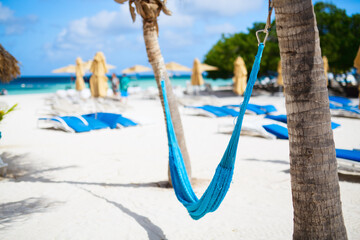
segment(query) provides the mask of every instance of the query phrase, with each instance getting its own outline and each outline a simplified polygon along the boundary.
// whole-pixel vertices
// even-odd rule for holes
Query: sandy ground
[[[0,157],[9,164],[9,178],[0,180],[0,239],[8,240],[43,239],[233,239],[292,239],[292,207],[289,168],[289,156],[288,141],[241,136],[233,182],[227,195],[219,209],[197,221],[192,220],[183,206],[178,202],[172,189],[166,188],[168,155],[167,142],[161,106],[159,100],[145,100],[138,96],[131,96],[123,114],[137,121],[147,123],[138,127],[113,130],[101,130],[77,134],[66,133],[62,131],[37,128],[38,111],[44,104],[44,100],[49,94],[6,96],[0,99],[10,104],[19,103],[18,110],[7,116],[1,124],[2,138],[0,142]],[[188,147],[192,162],[193,175],[196,179],[195,191],[199,196],[204,192],[227,145],[230,135],[218,133],[219,124],[233,124],[234,118],[219,119],[189,115],[186,109],[181,107],[182,118]],[[340,182],[343,211],[349,239],[360,239],[360,179],[342,177]],[[351,149],[360,146],[360,119],[335,118],[332,120],[343,125],[334,131],[336,147]],[[284,97],[256,96],[250,101],[261,104],[273,104],[279,109],[279,113],[285,113]],[[218,98],[205,96],[202,101],[223,104],[237,104],[242,100],[237,97]],[[254,119],[259,120],[263,117],[246,115],[245,122]],[[195,100],[183,99],[190,102]]]

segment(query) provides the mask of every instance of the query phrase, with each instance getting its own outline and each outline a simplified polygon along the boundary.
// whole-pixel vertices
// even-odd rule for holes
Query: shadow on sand
[[[42,173],[66,170],[67,169],[76,168],[76,166],[69,166],[43,169],[37,170],[33,165],[25,162],[27,154],[21,155],[12,155],[8,153],[4,153],[0,155],[4,161],[9,164],[7,177],[10,181],[23,182],[60,183],[58,184],[64,183],[87,186],[89,185],[93,186],[116,187],[128,187],[137,188],[144,187],[165,188],[170,188],[168,181],[164,181],[144,183],[126,183],[128,184],[114,183],[88,182],[64,181],[58,181],[49,179],[38,175]],[[20,220],[31,214],[41,212],[47,210],[56,203],[51,203],[47,200],[43,198],[29,198],[21,201],[5,203],[0,205],[0,229],[4,229],[12,222]],[[121,204],[107,199],[104,197],[97,195],[86,189],[79,187],[81,189],[89,193],[93,196],[99,198],[116,207],[126,214],[135,219],[140,226],[146,230],[149,239],[154,240],[163,239],[167,239],[161,228],[152,223],[150,219],[144,216],[142,216],[132,211]]]
[[[19,201],[0,204],[0,229],[6,228],[8,224],[15,221],[19,221],[28,215],[35,213],[43,212],[48,210],[52,207],[59,204],[61,202],[51,202],[44,198],[30,198]]]
[[[86,189],[82,188],[80,188],[95,197],[103,200],[119,209],[126,214],[131,217],[143,228],[144,228],[147,233],[150,240],[163,240],[167,239],[162,229],[153,223],[152,223],[150,219],[144,216],[142,216],[136,213],[125,207],[121,204],[113,201],[111,201],[106,198],[102,196],[97,195],[94,193]]]
[[[244,159],[242,160],[251,161],[261,162],[268,163],[272,163],[279,164],[290,165],[290,163],[286,161],[280,160],[262,160],[250,158],[248,159]]]

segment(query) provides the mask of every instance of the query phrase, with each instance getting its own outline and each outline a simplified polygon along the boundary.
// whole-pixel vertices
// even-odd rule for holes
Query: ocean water
[[[6,89],[9,95],[24,94],[49,93],[53,93],[59,90],[75,89],[75,81],[69,76],[25,76],[16,79],[7,84],[3,83],[0,83],[0,92],[2,89]],[[139,87],[143,89],[146,89],[150,87],[156,87],[156,83],[154,77],[131,77],[130,87]],[[190,76],[178,76],[170,79],[173,86],[178,86],[185,87],[187,81],[190,81]],[[226,80],[222,79],[213,80],[204,78],[205,82],[210,84],[213,86],[224,86],[232,84],[231,78]],[[89,77],[85,77],[87,87],[89,87],[88,82]],[[109,86],[111,89],[111,83],[109,79]]]

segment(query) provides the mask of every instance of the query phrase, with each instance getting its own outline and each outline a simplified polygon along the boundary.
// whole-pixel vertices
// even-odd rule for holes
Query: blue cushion
[[[80,118],[72,116],[64,116],[59,118],[65,121],[66,124],[76,132],[86,132],[92,130],[90,125],[86,125]],[[51,119],[57,121],[59,120],[55,118],[54,118]]]
[[[336,149],[336,157],[339,158],[348,159],[346,160],[351,160],[355,161],[360,162],[360,151],[358,150],[352,150],[340,149]]]
[[[221,107],[214,106],[210,105],[203,105],[205,106],[197,107],[196,108],[202,109],[211,113],[218,117],[224,117],[229,115],[228,113],[224,112],[221,108]]]
[[[351,104],[351,100],[347,98],[343,97],[335,96],[329,96],[329,100],[332,102],[334,102],[340,104],[344,106]]]
[[[287,123],[287,116],[283,114],[281,115],[268,115],[264,117],[266,118],[278,121],[285,123]],[[341,126],[340,124],[333,122],[331,122],[331,127],[332,129],[336,129],[337,127]]]
[[[266,118],[278,121],[285,123],[287,123],[287,116],[283,114],[279,115],[268,115],[264,117]]]
[[[119,124],[125,127],[134,126],[138,125],[137,124],[131,120],[122,116],[121,114],[111,113],[97,112],[99,113],[88,114],[83,116],[89,117],[94,119],[99,120],[105,124],[112,129],[118,128],[117,127],[118,123]]]
[[[276,136],[277,138],[282,139],[288,139],[288,129],[285,127],[281,126],[277,124],[271,124],[267,125],[263,125],[263,128],[270,133]]]
[[[88,122],[90,127],[91,127],[92,130],[96,130],[100,129],[109,128],[109,126],[105,123],[92,117],[90,117],[86,115],[82,115],[83,118]]]

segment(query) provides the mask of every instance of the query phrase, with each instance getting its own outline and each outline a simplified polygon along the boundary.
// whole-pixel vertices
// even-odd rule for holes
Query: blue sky
[[[149,65],[147,59],[142,35],[141,18],[137,17],[136,23],[132,23],[127,4],[121,5],[111,0],[16,0],[0,0],[0,43],[21,62],[22,75],[51,75],[51,70],[74,63],[77,56],[85,60],[92,59],[97,51],[103,51],[106,57],[107,62],[116,66],[114,72],[119,73],[123,69],[136,64]],[[267,1],[261,0],[168,0],[168,8],[174,13],[171,17],[161,14],[159,20],[160,34],[159,39],[162,52],[166,62],[175,61],[190,67],[195,57],[203,60],[204,56],[208,51],[219,39],[222,33],[246,32],[253,22],[265,21],[267,12]],[[349,15],[360,12],[360,0],[333,0],[325,2],[334,3],[337,7],[345,9]]]

